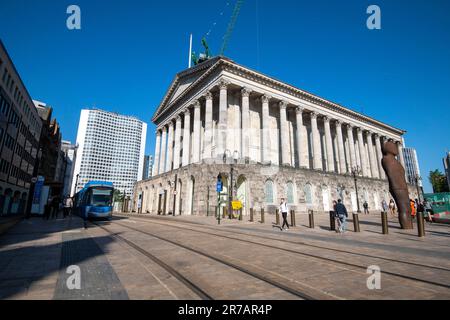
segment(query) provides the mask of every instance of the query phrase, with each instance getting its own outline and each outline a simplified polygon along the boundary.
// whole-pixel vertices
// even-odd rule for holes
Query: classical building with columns
[[[136,183],[134,193],[135,211],[154,214],[174,212],[178,215],[213,215],[220,199],[224,200],[224,207],[230,197],[243,203],[243,214],[248,214],[250,208],[273,211],[282,198],[286,198],[291,208],[301,212],[311,209],[321,212],[330,210],[333,200],[341,198],[350,210],[357,211],[357,195],[353,173],[356,172],[359,203],[367,201],[372,209],[380,209],[382,199],[389,200],[388,185],[381,163],[382,154],[381,147],[386,140],[395,141],[399,147],[399,161],[403,162],[402,145],[404,131],[292,86],[242,66],[224,57],[216,57],[177,74],[152,119],[156,126],[156,143],[152,178]],[[216,191],[216,181],[220,174],[225,187],[219,196]]]

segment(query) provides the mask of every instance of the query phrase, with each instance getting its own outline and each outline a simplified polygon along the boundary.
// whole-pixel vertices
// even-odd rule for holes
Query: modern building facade
[[[74,175],[75,164],[77,153],[77,145],[73,144],[69,141],[63,140],[61,147],[61,153],[62,153],[66,163],[64,172],[63,185],[63,195],[66,196],[66,195],[73,196],[71,193],[71,189],[73,181]]]
[[[208,215],[213,213],[217,204],[216,182],[219,175],[224,185],[220,198],[224,200],[219,206],[225,206],[230,197],[242,201],[244,214],[248,214],[250,208],[274,211],[282,197],[286,198],[291,208],[304,212],[309,209],[320,211],[330,211],[333,199],[341,198],[350,210],[357,210],[357,197],[352,172],[357,172],[360,203],[366,199],[372,209],[378,209],[383,199],[389,200],[388,185],[381,163],[383,142],[390,140],[398,144],[399,160],[405,167],[402,144],[404,131],[292,86],[249,69],[223,57],[216,57],[177,74],[152,119],[157,127],[153,172],[153,178],[135,184],[135,210],[142,212]]]
[[[421,188],[423,184],[421,180],[419,179],[416,182],[416,179],[421,177],[420,169],[416,150],[414,148],[404,147],[403,150],[405,169],[408,183],[409,183],[415,186],[417,182],[418,184]]]
[[[153,156],[151,155],[146,155],[144,158],[143,175],[142,179],[144,180],[152,177],[153,163]]]
[[[38,154],[40,137],[42,125],[39,115],[28,92],[2,42],[0,40],[0,215],[19,213],[23,213],[25,209],[35,165]]]
[[[446,156],[443,160],[444,167],[445,173],[446,176],[449,189],[450,191],[450,152],[447,152]]]
[[[74,177],[72,185],[72,194],[81,190],[86,183],[92,180],[97,180],[113,182],[115,188],[119,190],[127,196],[131,196],[133,191],[134,184],[142,178],[144,158],[147,124],[134,117],[126,116],[111,112],[95,109],[83,109],[81,112],[76,142],[78,146],[77,155],[75,163]]]

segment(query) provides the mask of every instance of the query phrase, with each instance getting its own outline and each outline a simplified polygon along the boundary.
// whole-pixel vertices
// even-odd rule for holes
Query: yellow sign
[[[238,210],[242,209],[242,202],[240,201],[232,201],[232,206],[233,210]]]

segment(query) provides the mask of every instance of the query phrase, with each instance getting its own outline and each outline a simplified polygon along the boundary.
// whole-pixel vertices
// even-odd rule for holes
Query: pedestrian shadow
[[[272,223],[272,228],[277,228],[281,231],[283,231],[282,227],[279,225],[275,223]]]

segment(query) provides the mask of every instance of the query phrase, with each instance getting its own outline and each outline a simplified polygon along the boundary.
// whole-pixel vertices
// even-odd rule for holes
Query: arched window
[[[287,203],[292,204],[295,202],[294,195],[294,186],[292,182],[288,182],[286,186]]]
[[[274,203],[274,196],[273,187],[273,183],[271,180],[267,180],[265,184],[265,202],[268,203]]]
[[[313,204],[312,195],[312,188],[311,184],[307,183],[304,188],[305,197],[305,201],[307,205],[311,205]]]

